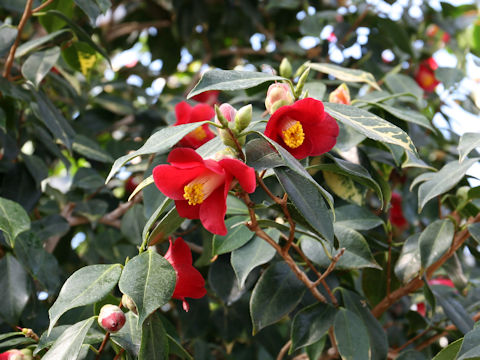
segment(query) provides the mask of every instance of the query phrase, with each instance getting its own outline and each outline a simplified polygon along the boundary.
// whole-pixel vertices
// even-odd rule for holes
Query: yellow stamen
[[[302,125],[299,121],[289,121],[285,127],[287,129],[282,131],[282,136],[285,143],[289,147],[294,149],[302,145],[304,141],[305,136]]]
[[[195,183],[193,184],[184,186],[184,193],[183,197],[187,200],[189,205],[195,205],[200,204],[204,201],[203,184],[199,183]]]
[[[200,141],[205,139],[207,136],[206,132],[203,127],[204,126],[200,126],[188,134],[192,136],[196,138],[195,139]]]

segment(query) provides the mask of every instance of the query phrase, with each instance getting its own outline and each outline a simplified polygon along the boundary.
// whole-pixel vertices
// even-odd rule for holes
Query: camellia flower
[[[197,299],[201,298],[206,295],[205,282],[201,274],[192,264],[192,255],[189,247],[182,238],[177,238],[173,244],[171,237],[169,240],[170,244],[169,248],[164,257],[173,267],[176,273],[176,284],[172,298],[173,298],[183,301],[183,308],[187,313],[189,310],[189,305],[185,299],[187,297]]]
[[[217,235],[226,235],[227,231],[224,220],[226,209],[226,200],[228,191],[238,182],[246,192],[251,193],[255,190],[256,185],[255,170],[236,159],[226,158],[217,161],[209,159],[204,160],[201,156],[192,149],[184,148],[176,148],[170,153],[167,160],[172,165],[158,165],[153,170],[153,177],[156,185],[162,193],[175,201],[176,207],[180,216],[191,219],[199,219],[207,230]]]
[[[174,126],[210,120],[214,117],[215,113],[212,107],[206,104],[198,104],[192,107],[187,102],[183,101],[174,106],[177,120]],[[209,128],[208,124],[204,124],[183,137],[179,142],[180,146],[196,149],[216,136]]]
[[[331,150],[336,143],[336,139],[339,133],[339,128],[337,122],[329,114],[324,111],[324,107],[321,101],[311,98],[305,98],[294,103],[294,104],[280,107],[271,117],[268,122],[264,133],[268,137],[280,144],[292,154],[296,159],[302,159],[308,156],[313,156],[320,155]]]
[[[403,214],[402,205],[402,198],[400,194],[396,193],[392,193],[391,202],[391,206],[389,218],[391,223],[396,226],[400,228],[404,227],[409,224],[408,223]]]
[[[415,77],[416,81],[421,88],[428,92],[432,92],[439,83],[435,76],[435,71],[438,67],[438,65],[434,59],[431,57],[425,60],[420,63],[418,71]]]
[[[220,93],[220,91],[216,90],[209,90],[211,91],[206,91],[196,95],[192,97],[192,99],[198,102],[208,104],[208,105],[212,106],[219,103],[218,101],[218,97]]]

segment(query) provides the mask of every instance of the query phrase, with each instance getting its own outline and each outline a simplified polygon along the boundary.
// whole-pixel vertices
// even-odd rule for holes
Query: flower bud
[[[329,102],[334,103],[349,105],[350,105],[351,102],[350,95],[348,87],[345,83],[343,83],[335,89],[329,96]]]
[[[120,330],[124,326],[126,319],[125,315],[121,309],[117,305],[107,304],[102,307],[98,319],[98,324],[104,329],[109,332],[116,332]]]
[[[24,354],[19,350],[16,349],[12,349],[0,354],[0,360],[24,360]]]
[[[295,98],[298,98],[301,94],[302,92],[310,71],[310,69],[311,68],[307,67],[300,77],[294,92]]]
[[[229,122],[234,120],[235,112],[232,117],[232,108],[234,112],[236,110],[230,105],[231,104],[226,103],[219,106],[215,105],[215,121],[216,123],[221,125],[225,128],[229,127]]]
[[[250,104],[239,109],[235,116],[234,124],[234,128],[235,132],[239,134],[240,133],[246,128],[247,128],[250,123],[252,119],[252,105]]]
[[[128,295],[124,294],[123,295],[121,301],[123,306],[124,306],[137,315],[138,313],[135,303],[133,301]]]
[[[282,106],[292,104],[294,101],[289,85],[284,83],[274,83],[269,87],[265,101],[265,106],[269,114],[273,114],[276,110]]]
[[[28,348],[23,348],[25,349],[20,350],[23,356],[22,360],[33,360],[33,354],[32,350]]]
[[[238,132],[236,129],[236,118],[237,112],[235,108],[227,103],[225,103],[215,108],[216,113],[215,122],[222,125],[225,129],[218,129],[219,135],[225,145],[236,149],[236,145],[234,137],[236,136]],[[245,142],[245,137],[237,138],[238,143],[242,146]]]
[[[281,76],[288,78],[290,78],[292,75],[292,67],[290,63],[287,58],[283,58],[280,64],[279,71]]]

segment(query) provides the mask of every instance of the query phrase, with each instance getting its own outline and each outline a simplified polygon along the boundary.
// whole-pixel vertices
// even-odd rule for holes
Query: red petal
[[[282,138],[282,140],[281,145],[290,152],[292,156],[293,156],[297,159],[303,159],[311,155],[312,144],[311,141],[308,136],[306,136],[302,145],[297,148],[293,149],[289,147],[284,143]]]
[[[175,111],[177,120],[174,126],[184,124],[191,122],[190,120],[192,111],[192,107],[186,102],[182,101],[175,106]]]
[[[186,243],[183,238],[179,237],[173,243],[171,237],[169,240],[170,245],[168,250],[164,257],[166,259],[171,263],[174,268],[180,264],[185,264],[192,265],[192,256],[191,251],[189,247]]]
[[[222,236],[227,234],[227,231],[224,220],[226,212],[226,193],[223,187],[218,187],[200,206],[200,220],[205,229],[215,234],[222,235]],[[230,182],[227,184],[230,185]]]
[[[235,177],[239,181],[240,185],[247,193],[251,193],[255,191],[256,185],[256,179],[255,170],[242,162],[238,160],[234,159],[227,159],[219,160],[219,163],[224,169]]]
[[[167,161],[177,168],[189,168],[197,166],[203,166],[204,159],[194,150],[190,148],[177,148],[172,150],[168,156]]]
[[[312,145],[310,152],[310,156],[315,156],[320,155],[329,151],[335,146],[336,142],[339,132],[339,128],[336,120],[332,118],[329,114],[325,113],[324,119],[318,123],[315,127],[306,127],[305,132],[309,139]]]
[[[190,205],[189,206],[188,201],[181,199],[183,200],[176,200],[175,203],[177,211],[180,217],[191,219],[199,219],[199,217],[200,205]]]
[[[172,199],[177,200],[184,200],[183,196],[184,192],[184,186],[200,175],[205,169],[204,167],[198,167],[186,169],[180,169],[170,165],[158,165],[153,170],[153,175],[154,181],[157,187],[163,194]]]
[[[190,123],[203,121],[207,120],[211,120],[215,116],[215,112],[213,108],[210,106],[206,104],[198,104],[193,107],[190,117]]]

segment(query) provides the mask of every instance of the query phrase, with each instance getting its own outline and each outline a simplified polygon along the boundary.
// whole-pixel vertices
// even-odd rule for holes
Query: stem
[[[285,344],[281,349],[276,359],[277,360],[282,360],[285,355],[290,347],[292,342],[291,340],[290,340],[285,343]]]
[[[33,14],[42,10],[46,7],[52,3],[53,3],[54,0],[48,0],[46,1],[42,4],[36,8],[31,11],[32,15]]]
[[[105,336],[98,351],[96,358],[96,360],[99,360],[102,352],[104,349],[107,343],[110,336],[110,332],[106,332]]]
[[[15,56],[16,51],[20,42],[22,32],[25,25],[31,15],[31,8],[34,0],[27,0],[24,11],[17,30],[17,35],[15,41],[13,45],[10,49],[5,65],[5,69],[4,70],[3,75],[6,79],[10,79],[10,73],[13,63]]]

